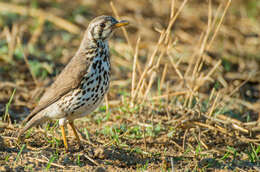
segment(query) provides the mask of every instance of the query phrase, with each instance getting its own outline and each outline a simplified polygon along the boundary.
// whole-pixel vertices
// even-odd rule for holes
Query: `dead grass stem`
[[[38,9],[25,7],[26,6],[17,5],[9,3],[0,2],[0,10],[3,11],[7,12],[11,12],[26,16],[28,15],[32,17],[35,17],[47,20],[53,23],[59,27],[68,31],[69,32],[76,34],[79,34],[80,32],[80,28],[77,26],[68,21],[54,15],[48,12]]]

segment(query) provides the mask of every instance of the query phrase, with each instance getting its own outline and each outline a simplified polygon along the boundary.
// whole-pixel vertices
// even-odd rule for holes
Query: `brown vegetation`
[[[210,0],[206,1],[154,0],[147,1],[133,0],[116,0],[112,2],[102,0],[92,1],[72,1],[58,0],[20,1],[0,1],[0,115],[2,119],[0,126],[0,170],[22,171],[53,170],[83,170],[151,171],[219,171],[223,170],[260,171],[260,91],[260,3],[256,0],[245,1],[241,0]],[[45,89],[63,68],[76,51],[88,22],[94,17],[102,14],[106,14],[131,21],[130,26],[117,33],[110,42],[112,67],[112,83],[106,100],[100,108],[85,118],[79,119],[76,124],[81,135],[82,147],[78,147],[72,133],[69,138],[70,152],[66,152],[56,123],[51,122],[39,128],[34,128],[28,133],[25,142],[17,143],[16,137],[22,120],[36,104]]]

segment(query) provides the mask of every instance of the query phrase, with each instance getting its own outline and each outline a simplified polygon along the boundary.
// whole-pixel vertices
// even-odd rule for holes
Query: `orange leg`
[[[73,121],[70,121],[69,124],[70,125],[77,140],[79,147],[80,145],[80,139],[78,135],[75,127]]]
[[[60,126],[61,129],[63,140],[66,152],[68,150],[68,146],[66,136],[65,129],[63,125]]]

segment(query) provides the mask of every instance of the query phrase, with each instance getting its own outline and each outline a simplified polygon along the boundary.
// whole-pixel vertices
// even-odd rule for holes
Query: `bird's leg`
[[[68,150],[68,146],[66,136],[64,125],[61,125],[60,127],[61,129],[63,140],[66,151]]]
[[[80,139],[78,135],[75,127],[73,121],[70,121],[69,124],[70,125],[77,140],[79,147],[80,145]]]

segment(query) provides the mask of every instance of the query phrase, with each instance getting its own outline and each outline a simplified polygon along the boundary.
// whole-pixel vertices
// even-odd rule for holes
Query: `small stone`
[[[105,158],[104,149],[99,147],[100,148],[95,149],[94,154],[95,159],[96,158],[103,159]]]

